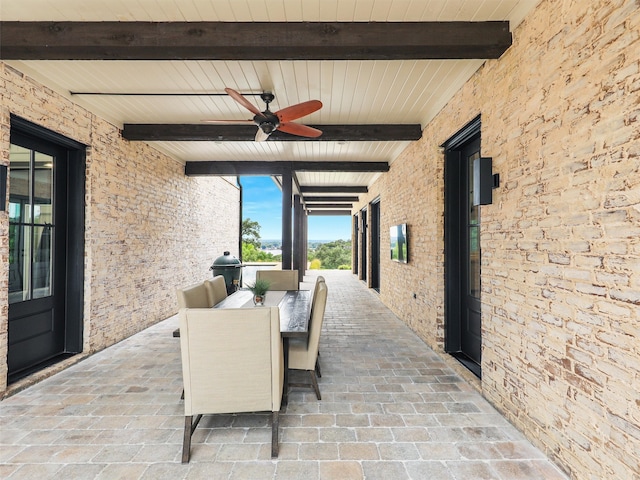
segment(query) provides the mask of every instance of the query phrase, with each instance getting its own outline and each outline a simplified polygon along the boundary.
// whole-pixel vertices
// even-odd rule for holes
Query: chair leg
[[[277,458],[279,451],[278,437],[279,419],[279,412],[275,411],[277,412],[272,412],[272,445],[271,454],[272,458]]]
[[[316,373],[314,370],[310,370],[309,372],[311,376],[311,379],[312,385],[315,391],[317,399],[321,401],[321,397],[317,380]]]
[[[183,446],[182,463],[189,463],[190,454],[191,438],[193,429],[192,428],[192,416],[185,416],[185,422],[183,442]]]
[[[315,366],[315,370],[318,377],[322,377],[319,361],[319,356],[316,360]]]
[[[183,448],[182,463],[189,463],[191,441],[192,435],[203,416],[202,414],[197,414],[194,422],[192,416],[185,416],[185,425],[183,441]]]

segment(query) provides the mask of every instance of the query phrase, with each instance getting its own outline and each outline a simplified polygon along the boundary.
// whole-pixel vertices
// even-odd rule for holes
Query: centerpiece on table
[[[253,294],[253,301],[256,306],[260,306],[264,305],[266,294],[270,287],[270,282],[264,279],[257,279],[253,285],[247,285]]]

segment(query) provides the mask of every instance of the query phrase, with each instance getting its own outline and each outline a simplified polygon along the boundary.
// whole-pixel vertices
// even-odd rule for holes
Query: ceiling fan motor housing
[[[253,120],[260,129],[266,134],[270,134],[277,129],[279,125],[279,121],[278,117],[267,109],[260,114],[254,116]]]

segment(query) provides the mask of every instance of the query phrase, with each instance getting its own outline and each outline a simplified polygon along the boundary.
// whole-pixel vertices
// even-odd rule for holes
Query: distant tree
[[[276,262],[281,261],[282,257],[281,255],[274,255],[271,253],[260,249],[256,249],[254,245],[247,243],[243,242],[242,249],[242,256],[243,262]]]
[[[261,247],[261,243],[260,230],[261,227],[257,221],[253,221],[249,218],[245,218],[242,222],[242,242],[248,244],[253,245],[258,251]],[[244,252],[243,257],[244,259]]]
[[[351,265],[351,242],[344,240],[337,240],[335,241],[322,244],[314,251],[309,253],[309,257],[312,262],[316,259],[320,260],[321,265],[321,269],[337,269],[343,266]]]

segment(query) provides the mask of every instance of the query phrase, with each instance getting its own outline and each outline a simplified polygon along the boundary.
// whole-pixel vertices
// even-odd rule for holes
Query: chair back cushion
[[[299,290],[298,274],[298,270],[258,270],[256,273],[256,280],[264,279],[270,282],[270,290]]]
[[[289,368],[294,369],[309,370],[313,370],[318,356],[320,336],[325,312],[328,290],[325,282],[318,282],[315,301],[312,305],[309,329],[309,334],[306,343],[302,342],[292,341],[298,339],[291,339],[289,343]]]
[[[209,301],[209,295],[206,287],[203,282],[183,288],[177,289],[177,299],[179,308],[206,308],[214,306]]]
[[[282,343],[280,332],[278,307],[253,307],[234,309],[180,309],[180,336],[183,370],[185,415],[258,411],[279,411],[282,391],[284,369]]]
[[[311,306],[312,304],[312,307],[315,303],[319,287],[320,282],[324,283],[325,281],[324,277],[319,275],[316,279],[316,281],[312,298]]]
[[[227,292],[225,278],[221,275],[217,275],[211,280],[205,280],[204,284],[207,289],[207,292],[209,296],[209,302],[211,306],[214,306],[227,297]]]

